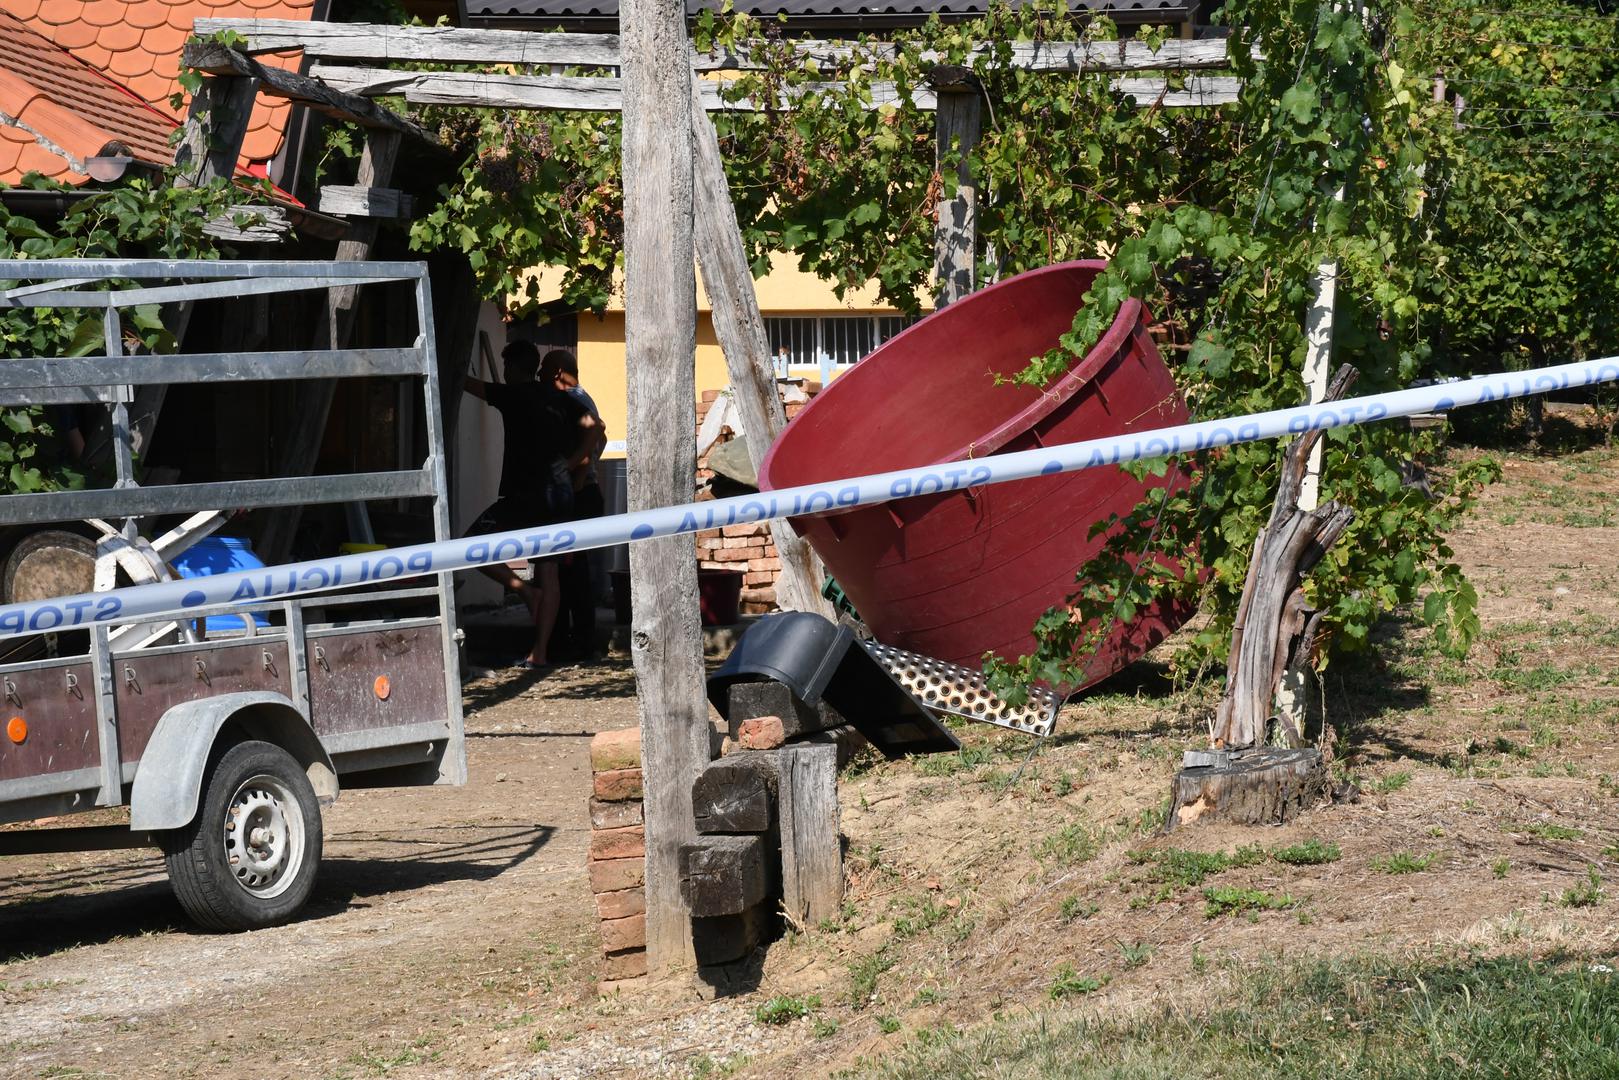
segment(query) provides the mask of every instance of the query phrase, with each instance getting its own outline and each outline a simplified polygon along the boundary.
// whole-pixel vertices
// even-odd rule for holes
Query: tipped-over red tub
[[[1147,330],[1147,311],[1137,300],[1126,301],[1108,332],[1091,352],[1045,390],[994,383],[1059,344],[1102,262],[1075,262],[1031,271],[977,292],[905,329],[824,389],[785,429],[765,458],[760,481],[767,490],[905,468],[913,468],[1182,423],[1189,414]],[[1187,483],[1183,472],[1138,481],[1115,466],[919,497],[794,520],[793,525],[812,545],[879,641],[960,664],[976,667],[985,651],[1011,658],[1032,651],[1035,619],[1075,591],[1075,572],[1104,542],[1090,535],[1092,523],[1132,510],[1152,488]],[[1085,669],[1087,686],[1139,657],[1191,616],[1190,606],[1162,603],[1141,609],[1132,623],[1114,628]]]

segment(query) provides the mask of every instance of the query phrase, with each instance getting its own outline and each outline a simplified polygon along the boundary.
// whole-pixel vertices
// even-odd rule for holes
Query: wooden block
[[[604,920],[621,919],[645,913],[645,899],[644,888],[631,888],[612,892],[599,893],[595,896],[598,918]]]
[[[593,778],[593,790],[596,798],[603,801],[641,800],[643,796],[642,771],[638,768],[607,771],[596,773]]]
[[[624,828],[594,831],[590,841],[589,858],[593,861],[607,861],[645,856],[645,837],[643,825]]]
[[[680,882],[681,895],[691,916],[698,917],[738,914],[762,901],[766,895],[769,876],[766,869],[763,840],[757,835],[741,836],[722,835],[701,837],[693,842],[681,844],[679,850]]]
[[[610,981],[624,980],[646,975],[648,971],[647,958],[644,948],[640,948],[612,954],[606,954],[602,969],[602,979]]]
[[[872,744],[851,725],[843,724],[821,731],[800,736],[793,742],[798,743],[835,746],[837,750],[837,765],[840,770],[857,754]]]
[[[588,867],[591,888],[593,893],[603,893],[642,888],[645,883],[645,861],[643,857],[591,862]]]
[[[640,800],[604,801],[593,797],[589,802],[590,821],[593,829],[615,829],[644,824],[643,804]]]
[[[770,829],[775,820],[775,804],[780,764],[776,753],[743,751],[723,757],[709,764],[693,783],[692,796],[696,830],[703,834],[762,833]]]
[[[414,209],[414,197],[402,190],[391,188],[342,185],[325,185],[320,188],[318,210],[325,214],[380,218],[410,218]]]
[[[639,769],[641,765],[641,753],[640,732],[638,728],[599,732],[591,739],[590,756],[593,771],[598,773],[626,769]]]
[[[604,920],[600,923],[604,954],[646,948],[646,921],[644,913],[619,919]]]
[[[783,908],[789,920],[801,926],[814,925],[839,913],[844,885],[837,794],[837,747],[833,745],[793,744],[783,748],[778,793]]]
[[[785,684],[771,680],[734,683],[728,688],[729,724],[733,737],[737,737],[741,721],[764,717],[776,717],[782,721],[784,737],[788,738],[842,724],[842,719],[829,710],[811,707],[798,698]]]
[[[778,716],[768,716],[744,720],[738,725],[737,740],[745,750],[769,750],[781,746],[786,740],[783,722]]]
[[[744,958],[764,939],[764,931],[769,919],[769,904],[760,904],[737,914],[692,919],[693,953],[699,966],[728,963]]]

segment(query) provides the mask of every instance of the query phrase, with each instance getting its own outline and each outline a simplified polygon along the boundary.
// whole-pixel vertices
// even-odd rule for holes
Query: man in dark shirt
[[[606,430],[594,402],[580,385],[578,361],[571,350],[554,347],[543,355],[538,380],[543,384],[553,386],[584,406],[595,417],[596,425],[587,436],[591,456],[572,475],[574,518],[580,520],[598,517],[604,513],[604,500],[598,479],[596,464],[606,443]],[[561,557],[559,569],[561,604],[555,630],[559,646],[581,660],[590,661],[596,654],[595,597],[592,580],[593,568],[590,551],[577,551]]]
[[[570,396],[536,380],[540,356],[531,342],[517,341],[502,350],[506,383],[488,383],[470,377],[465,380],[465,391],[495,407],[502,415],[505,438],[499,497],[474,523],[469,533],[501,532],[568,521],[573,511],[572,473],[588,458],[596,443],[592,430],[599,424],[589,410]],[[507,563],[480,567],[485,574],[521,596],[535,619],[535,638],[530,652],[515,665],[524,668],[549,668],[549,640],[560,603],[558,568],[554,557],[537,561],[532,583],[523,583]]]

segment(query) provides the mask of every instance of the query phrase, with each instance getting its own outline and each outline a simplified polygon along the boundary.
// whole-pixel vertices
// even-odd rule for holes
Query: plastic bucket
[[[242,537],[212,536],[200,540],[168,562],[182,578],[194,578],[243,570],[263,568],[265,564],[253,553],[250,542]],[[212,615],[203,620],[207,634],[245,630],[243,617],[235,615]],[[264,614],[254,613],[256,626],[265,627],[271,625]]]
[[[1076,262],[1031,271],[975,293],[920,321],[891,339],[824,389],[785,429],[764,459],[760,487],[770,489],[956,461],[1186,422],[1187,409],[1147,330],[1148,314],[1139,301],[1127,301],[1096,348],[1045,389],[995,384],[1059,343],[1102,262]],[[973,667],[987,651],[1011,658],[1032,651],[1035,619],[1076,591],[1075,573],[1105,542],[1089,534],[1093,523],[1130,512],[1153,488],[1187,483],[1183,472],[1138,481],[1114,465],[1074,473],[923,496],[793,520],[877,637],[885,643]],[[1086,666],[1086,686],[1137,658],[1190,616],[1192,607],[1159,603],[1140,610],[1130,624],[1114,628]],[[950,487],[950,474],[941,469],[940,487]]]

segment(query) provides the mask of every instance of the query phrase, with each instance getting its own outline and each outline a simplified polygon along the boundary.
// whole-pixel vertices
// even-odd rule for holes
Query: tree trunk
[[[1353,521],[1353,509],[1333,502],[1307,512],[1298,508],[1298,493],[1306,475],[1310,454],[1324,433],[1318,430],[1302,434],[1285,452],[1279,488],[1269,523],[1259,531],[1233,630],[1226,690],[1218,708],[1212,735],[1216,748],[1239,749],[1261,745],[1274,712],[1277,689],[1288,666],[1301,666],[1311,655],[1321,616],[1309,608],[1300,584],[1305,576]],[[1346,366],[1338,371],[1323,400],[1339,399],[1353,382],[1356,373]],[[1292,729],[1286,733],[1291,746],[1301,745],[1302,733]]]
[[[1214,764],[1184,768],[1174,778],[1166,830],[1203,821],[1253,825],[1278,824],[1291,820],[1298,812],[1324,800],[1330,792],[1329,776],[1318,751],[1311,749],[1258,749],[1230,754],[1216,754]]]

